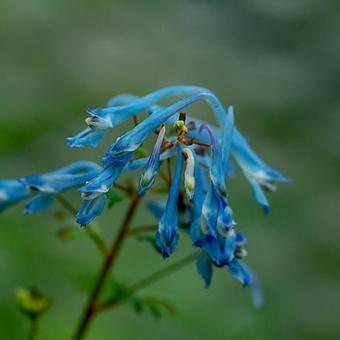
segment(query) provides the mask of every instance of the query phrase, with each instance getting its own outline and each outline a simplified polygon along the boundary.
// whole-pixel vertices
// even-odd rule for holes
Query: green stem
[[[58,201],[64,208],[66,210],[73,216],[75,216],[77,212],[76,208],[73,207],[69,202],[69,201],[64,198],[61,194],[58,194],[55,196]]]
[[[130,289],[134,292],[138,291],[143,288],[155,282],[160,280],[165,277],[177,271],[183,267],[190,263],[197,258],[197,252],[195,252],[191,254],[172,264],[153,273],[139,280],[130,286]]]
[[[128,236],[133,236],[149,232],[156,232],[157,228],[157,226],[153,225],[155,226],[145,226],[133,228],[129,229],[128,234]]]
[[[197,258],[197,252],[195,252],[170,265],[155,272],[137,281],[128,288],[129,294],[123,298],[119,300],[115,299],[109,299],[96,307],[96,312],[98,313],[119,305],[123,303],[126,299],[138,291],[149,285],[154,283],[164,278],[177,271],[183,267],[190,263]]]
[[[140,197],[136,194],[132,199],[131,203],[120,228],[117,236],[113,242],[111,247],[107,255],[104,260],[102,267],[97,277],[97,279],[93,289],[90,295],[77,329],[74,338],[76,340],[82,339],[83,338],[96,311],[96,303],[102,288],[113,264],[114,264],[120,249],[125,238],[127,234],[129,226],[140,202]]]
[[[151,225],[149,226],[144,226],[132,228],[131,227],[128,231],[128,236],[131,237],[141,234],[147,233],[150,232],[156,232],[158,226],[156,225],[151,226]],[[182,231],[183,229],[187,229],[189,228],[187,224],[179,223],[179,225],[178,225],[180,229],[178,230]]]
[[[99,234],[98,234],[90,225],[86,227],[86,231],[90,238],[95,244],[104,257],[107,256],[108,252],[108,249],[105,243]]]
[[[38,317],[34,317],[36,318],[32,318],[31,320],[29,332],[27,338],[27,340],[34,340],[36,337],[38,333],[39,325],[38,321]]]

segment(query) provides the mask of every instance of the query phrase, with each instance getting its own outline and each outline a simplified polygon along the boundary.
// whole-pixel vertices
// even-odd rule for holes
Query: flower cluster
[[[142,112],[147,113],[146,117],[114,141],[109,147],[102,160],[102,166],[87,162],[77,163],[45,175],[24,177],[16,180],[0,181],[0,209],[27,197],[33,192],[39,191],[26,205],[26,212],[39,212],[51,205],[54,195],[73,187],[80,187],[82,203],[76,217],[79,225],[86,226],[103,211],[106,201],[106,196],[122,173],[135,169],[142,169],[138,184],[138,195],[144,195],[154,187],[162,162],[166,160],[176,159],[173,174],[169,171],[168,182],[169,190],[165,204],[155,203],[150,204],[150,208],[159,219],[159,225],[156,234],[156,244],[163,257],[168,257],[175,251],[179,238],[179,226],[184,225],[189,232],[193,245],[201,249],[197,262],[198,271],[208,287],[211,281],[213,267],[227,268],[229,272],[245,286],[252,286],[256,304],[261,304],[262,298],[255,276],[245,264],[243,259],[246,255],[245,245],[247,240],[236,228],[236,224],[227,193],[228,182],[234,163],[240,168],[251,186],[253,196],[267,214],[271,210],[263,189],[274,190],[277,182],[288,182],[288,179],[262,161],[254,152],[234,124],[234,112],[232,107],[226,108],[212,92],[205,88],[190,86],[174,86],[161,89],[142,97],[126,94],[119,95],[110,100],[106,107],[89,109],[89,116],[86,120],[87,128],[73,137],[67,138],[67,142],[70,147],[96,147],[104,138],[110,129]],[[186,115],[183,111],[191,105],[202,100],[209,105],[219,126],[214,126]],[[140,158],[137,157],[147,138],[153,138],[154,145],[150,154]],[[163,107],[158,104],[173,97],[178,99],[173,104]]]

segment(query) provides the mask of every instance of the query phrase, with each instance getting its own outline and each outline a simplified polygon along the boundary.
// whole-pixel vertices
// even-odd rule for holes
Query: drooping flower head
[[[151,186],[156,192],[158,184],[157,177],[161,173],[168,189],[165,205],[150,204],[159,222],[156,237],[157,246],[165,259],[174,252],[179,240],[181,230],[191,237],[193,246],[199,249],[199,255],[197,259],[197,270],[204,280],[206,287],[210,285],[214,269],[224,268],[244,286],[252,287],[255,302],[258,306],[262,301],[259,286],[255,276],[244,262],[246,238],[237,229],[228,194],[228,187],[232,159],[239,166],[250,184],[255,199],[263,208],[265,212],[269,212],[269,203],[262,189],[273,190],[277,182],[289,182],[286,178],[266,164],[256,155],[234,124],[234,111],[232,105],[226,109],[220,100],[208,89],[192,86],[172,86],[155,91],[143,97],[127,94],[118,95],[109,101],[106,107],[88,109],[89,116],[85,120],[87,127],[75,136],[67,139],[68,146],[74,147],[97,146],[105,137],[110,129],[144,111],[148,115],[132,128],[116,138],[108,148],[102,159],[102,166],[82,162],[42,175],[24,177],[18,180],[0,181],[0,210],[22,199],[33,196],[26,206],[26,212],[37,212],[45,209],[52,204],[54,196],[73,187],[79,187],[82,203],[76,217],[77,222],[84,227],[102,213],[106,204],[107,195],[123,173],[133,170],[141,170],[137,190],[140,195],[149,197]],[[212,110],[216,120],[217,126],[196,119],[183,112],[199,101],[205,101]],[[151,152],[139,158],[138,151],[149,136],[155,141]],[[159,106],[159,102],[173,98],[177,100],[166,107]],[[162,162],[167,159],[169,175],[165,176],[162,170]],[[175,168],[172,175],[171,161],[176,158]]]

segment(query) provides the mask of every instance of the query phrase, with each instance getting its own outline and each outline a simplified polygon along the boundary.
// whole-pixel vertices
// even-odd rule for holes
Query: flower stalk
[[[98,297],[112,267],[116,260],[124,240],[128,233],[128,229],[133,218],[136,212],[138,206],[140,202],[140,196],[134,195],[131,200],[130,205],[124,218],[121,226],[119,230],[118,234],[114,240],[110,249],[107,255],[104,260],[102,267],[97,277],[97,279],[84,310],[74,337],[75,340],[79,340],[83,338],[91,322],[96,311],[96,306]]]
[[[170,275],[196,260],[198,254],[195,252],[177,261],[166,267],[156,271],[139,280],[134,283],[128,288],[129,294],[125,296],[121,299],[109,299],[101,304],[97,306],[96,311],[97,313],[105,311],[108,309],[115,307],[121,304],[129,297],[147,286],[159,281],[164,278]]]

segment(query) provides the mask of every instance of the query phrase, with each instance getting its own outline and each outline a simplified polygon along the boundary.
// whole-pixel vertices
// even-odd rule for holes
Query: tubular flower
[[[181,146],[179,144],[178,148],[176,164],[175,172],[172,184],[170,190],[165,210],[160,220],[157,233],[156,234],[157,245],[160,249],[163,257],[169,257],[173,252],[176,245],[178,241],[178,236],[177,203],[180,190],[181,176],[183,163],[183,159]]]
[[[138,190],[138,194],[142,195],[153,186],[160,162],[160,158],[161,148],[165,134],[166,129],[163,125],[158,135],[157,139],[152,152],[149,159],[144,168],[144,172],[141,176],[139,181]]]
[[[20,178],[13,180],[4,180],[0,181],[0,211],[17,202],[32,196],[26,203],[25,208],[25,213],[29,214],[41,212],[49,208],[53,203],[54,199],[54,195],[64,192],[72,188],[78,187],[99,173],[101,167],[95,163],[91,162],[83,161],[71,164],[63,168],[41,175],[33,175]]]
[[[203,215],[207,221],[208,230],[212,236],[216,237],[216,231],[218,230],[222,232],[228,232],[229,229],[234,227],[234,223],[232,215],[232,211],[228,204],[227,193],[225,182],[226,180],[225,176],[228,162],[223,163],[223,159],[221,151],[222,146],[214,137],[210,129],[206,124],[201,124],[200,131],[206,130],[208,132],[211,142],[211,162],[210,171],[211,187],[203,206]],[[230,132],[232,128],[227,127]]]
[[[250,147],[242,135],[235,129],[233,135],[232,147],[235,150],[233,154],[235,159],[251,186],[253,194],[257,202],[262,206],[265,213],[270,212],[270,205],[265,195],[262,190],[262,188],[272,191],[276,189],[276,183],[280,182],[285,183],[289,183],[291,180],[285,177],[279,172],[273,169],[264,163],[254,152]]]
[[[77,213],[76,217],[76,221],[80,224],[80,226],[84,227],[91,223],[98,215],[100,215],[105,207],[106,201],[106,196],[104,195],[100,195],[96,197],[91,199],[83,199],[82,205],[81,206]]]
[[[30,193],[28,189],[25,185],[21,183],[17,180],[0,180],[0,212],[4,210],[8,207],[29,196]]]
[[[33,195],[26,205],[26,212],[30,213],[44,210],[52,204],[55,195],[74,187],[78,187],[83,199],[75,220],[82,226],[86,226],[103,212],[106,202],[106,195],[123,173],[136,169],[141,171],[138,183],[137,191],[141,196],[154,185],[158,191],[164,192],[164,187],[156,187],[156,179],[164,160],[168,160],[168,177],[161,173],[169,191],[164,204],[162,200],[149,204],[149,208],[158,220],[158,229],[156,233],[156,244],[164,258],[169,257],[174,251],[179,239],[179,230],[190,236],[193,246],[199,249],[196,266],[207,287],[211,284],[214,269],[224,268],[244,286],[251,286],[253,293],[254,303],[259,306],[263,301],[260,288],[255,276],[243,261],[247,253],[244,247],[247,241],[244,235],[237,230],[233,212],[231,208],[228,193],[231,162],[235,162],[239,166],[250,185],[255,199],[263,208],[265,212],[269,212],[269,203],[262,189],[274,190],[277,182],[288,182],[289,180],[261,160],[251,148],[234,124],[234,110],[231,105],[226,109],[219,99],[208,89],[194,86],[172,86],[155,91],[143,97],[139,97],[131,94],[121,94],[111,99],[105,107],[88,109],[87,128],[67,140],[68,145],[77,148],[89,146],[95,147],[104,139],[109,130],[141,112],[149,114],[132,128],[116,138],[108,148],[102,159],[102,166],[88,162],[79,162],[53,172],[42,175],[24,177],[17,180],[0,181],[0,211],[12,204]],[[217,126],[191,117],[183,112],[193,104],[202,101],[207,102],[217,122]],[[142,144],[154,133],[158,134],[151,152],[139,158]],[[159,102],[177,97],[169,106],[161,107]],[[175,170],[172,175],[171,159],[176,158]],[[182,171],[185,177],[182,182]]]

